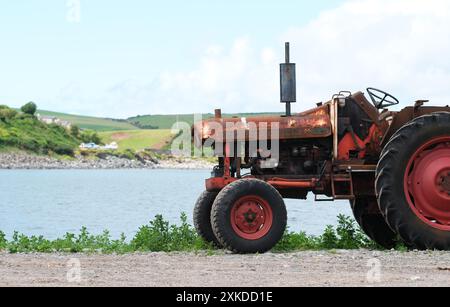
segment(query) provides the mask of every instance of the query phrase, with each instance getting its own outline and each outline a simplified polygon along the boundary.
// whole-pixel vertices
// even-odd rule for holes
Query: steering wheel
[[[377,109],[381,109],[389,107],[395,105],[399,104],[399,100],[397,98],[390,94],[381,90],[374,88],[367,88],[367,91],[374,105]]]

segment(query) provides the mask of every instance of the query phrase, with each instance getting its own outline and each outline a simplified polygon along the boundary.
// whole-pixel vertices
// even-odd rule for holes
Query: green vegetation
[[[191,125],[194,123],[194,114],[181,114],[179,115],[147,115],[139,116],[128,118],[128,122],[142,129],[171,129],[176,122],[185,122]],[[264,116],[275,115],[279,115],[282,113],[241,113],[237,114],[223,114],[223,118],[240,117]],[[206,119],[214,117],[214,114],[203,114],[203,119]]]
[[[0,150],[5,151],[13,149],[24,150],[39,154],[53,154],[73,156],[78,146],[81,142],[88,143],[92,142],[98,144],[102,144],[102,141],[97,132],[92,130],[85,130],[81,131],[77,125],[72,125],[69,130],[61,126],[54,124],[47,124],[40,121],[34,114],[37,108],[35,104],[31,102],[21,107],[22,114],[6,106],[0,106]]]
[[[18,112],[14,110],[9,108],[9,107],[2,105],[0,105],[0,121],[7,122],[16,117],[17,113]]]
[[[76,138],[78,138],[80,133],[80,128],[76,125],[71,125],[70,130],[70,134]]]
[[[74,149],[78,146],[79,142],[76,138],[69,134],[65,128],[57,125],[48,125],[39,121],[36,117],[30,114],[34,108],[33,104],[28,104],[23,107],[28,113],[19,113],[5,106],[1,106],[0,111],[0,148],[7,148],[11,147],[29,151],[41,154],[48,154],[55,153],[61,155],[73,155]]]
[[[69,122],[77,126],[82,129],[86,129],[98,131],[104,131],[127,130],[136,130],[137,127],[124,120],[101,118],[86,116],[74,115],[47,111],[41,110],[36,111],[42,116],[52,116]]]
[[[31,115],[34,116],[37,110],[37,105],[35,104],[36,103],[30,102],[21,107],[21,111],[25,114]]]
[[[308,236],[305,232],[296,233],[288,231],[283,238],[275,248],[274,250],[280,252],[285,252],[303,250],[323,250],[346,249],[359,249],[361,248],[376,249],[380,248],[364,234],[356,224],[352,218],[342,215],[338,215],[338,225],[336,228],[332,226],[327,226],[324,232],[321,236]]]
[[[134,238],[129,242],[123,233],[120,238],[116,240],[111,239],[110,233],[106,230],[100,235],[91,235],[86,228],[82,228],[78,235],[67,233],[63,238],[55,240],[48,240],[41,236],[28,236],[15,232],[11,240],[7,240],[4,233],[0,231],[0,249],[11,253],[54,252],[63,252],[74,253],[85,252],[108,253],[157,252],[181,252],[206,250],[212,253],[213,247],[209,244],[205,243],[197,234],[194,228],[188,223],[186,214],[181,214],[181,225],[171,225],[159,215],[147,225],[140,228]],[[339,215],[337,227],[328,226],[321,236],[308,236],[304,232],[296,233],[287,231],[280,243],[274,248],[273,252],[292,252],[306,250],[358,249],[362,248],[373,249],[381,249],[366,237],[351,218]],[[399,246],[398,249],[404,251],[404,246]]]
[[[142,251],[152,251],[156,252],[163,251],[167,252],[180,251],[186,251],[207,250],[212,248],[198,237],[194,229],[188,224],[186,215],[182,213],[180,226],[174,225],[170,225],[161,216],[157,216],[148,225],[141,227],[135,237],[129,243],[123,233],[118,240],[112,240],[108,231],[104,231],[101,235],[91,235],[86,228],[82,228],[78,235],[67,233],[63,238],[54,240],[48,240],[41,236],[28,236],[15,232],[12,237],[12,240],[8,241],[4,233],[0,231],[0,250],[5,250],[11,253],[25,253],[40,252],[44,253],[59,252],[77,253],[84,252],[119,253],[118,254]]]
[[[128,121],[132,124],[140,128],[151,129],[171,129],[176,122],[184,122],[188,123],[192,125],[194,121],[194,117],[192,113],[188,115],[186,114],[184,115],[147,115],[128,118]],[[209,118],[214,116],[210,114],[205,116],[204,118]]]
[[[137,151],[145,149],[162,149],[170,144],[174,135],[171,134],[171,130],[128,130],[125,131],[100,132],[99,135],[103,143],[109,143],[114,142],[118,143],[120,149],[129,149]]]
[[[84,143],[94,143],[98,145],[102,144],[102,141],[100,137],[96,131],[90,130],[85,130],[80,133],[77,134],[79,135],[78,138]],[[71,134],[75,133],[75,131],[71,131]]]

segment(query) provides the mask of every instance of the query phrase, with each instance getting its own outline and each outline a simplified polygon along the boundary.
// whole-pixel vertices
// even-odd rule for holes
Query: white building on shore
[[[63,127],[67,129],[70,129],[72,125],[69,121],[59,119],[59,118],[52,116],[43,116],[39,114],[37,114],[38,121],[39,120],[47,124],[55,124]]]
[[[80,149],[85,150],[117,150],[119,147],[117,143],[116,142],[112,142],[112,143],[102,146],[98,145],[94,143],[82,143],[79,147]]]

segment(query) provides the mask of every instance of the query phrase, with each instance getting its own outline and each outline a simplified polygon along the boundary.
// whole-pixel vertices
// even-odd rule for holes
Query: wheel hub
[[[249,209],[249,211],[245,213],[244,214],[245,221],[250,224],[252,224],[256,219],[258,215],[257,213],[252,211],[252,209]]]
[[[434,227],[442,229],[450,230],[450,137],[436,139],[426,144],[419,149],[412,158],[409,163],[405,186],[407,194],[407,199],[413,209],[420,218]]]
[[[447,193],[445,194],[450,195],[450,172],[444,172],[439,178],[439,184],[442,193]]]
[[[264,200],[256,196],[251,196],[242,198],[236,202],[233,206],[231,214],[231,223],[234,230],[241,238],[252,240],[256,240],[265,236],[270,230],[272,223],[272,211],[270,205]]]
[[[241,230],[246,233],[254,233],[258,231],[260,227],[264,224],[265,218],[263,210],[260,206],[257,201],[248,201],[241,204],[235,213],[236,224],[239,228]]]

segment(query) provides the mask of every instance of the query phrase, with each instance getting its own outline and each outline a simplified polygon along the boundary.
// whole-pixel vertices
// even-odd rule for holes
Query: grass
[[[171,141],[173,137],[170,130],[123,130],[125,131],[120,131],[100,132],[99,135],[104,143],[110,143],[114,141],[118,143],[120,149],[131,149],[137,151],[145,149],[161,149],[167,146]]]
[[[4,233],[0,231],[0,250],[7,251],[11,253],[31,253],[35,252],[48,253],[55,252],[78,253],[82,252],[89,253],[114,253],[121,254],[137,252],[190,252],[203,251],[214,252],[214,247],[203,241],[197,234],[194,228],[188,223],[186,214],[182,214],[180,225],[171,225],[159,215],[147,225],[141,227],[133,238],[129,242],[123,233],[119,239],[112,239],[109,232],[105,231],[99,235],[91,235],[86,228],[82,228],[78,235],[67,233],[64,237],[54,240],[48,240],[41,236],[28,236],[15,232],[11,240],[7,240]],[[328,226],[321,236],[310,236],[303,232],[298,233],[287,231],[283,238],[272,252],[291,252],[309,250],[326,250],[333,252],[339,249],[382,249],[367,238],[351,218],[340,214],[337,227]],[[401,245],[398,250],[405,250]]]
[[[40,110],[36,112],[43,116],[53,116],[59,118],[59,119],[68,121],[73,124],[78,126],[83,129],[88,129],[98,131],[105,131],[128,130],[134,130],[138,129],[138,128],[125,120],[120,120],[104,118],[93,117],[87,116],[74,115],[62,113]]]

